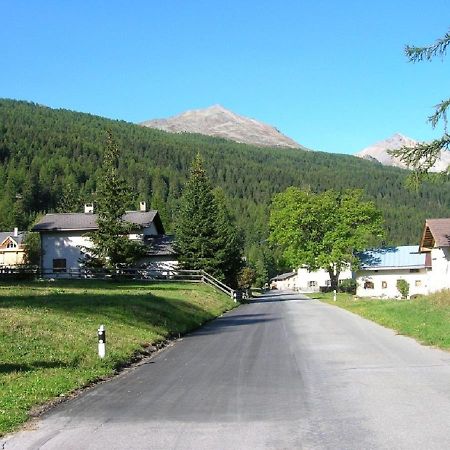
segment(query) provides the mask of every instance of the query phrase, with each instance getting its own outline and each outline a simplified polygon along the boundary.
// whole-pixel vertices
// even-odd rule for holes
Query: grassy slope
[[[436,294],[411,300],[355,300],[349,294],[338,294],[337,303],[333,302],[331,294],[317,294],[313,296],[336,305],[395,330],[401,334],[413,337],[424,344],[436,346],[446,350],[450,350],[450,289]]]
[[[203,285],[181,284],[116,283],[106,282],[60,282],[53,283],[28,283],[20,285],[0,284],[0,435],[12,430],[25,421],[31,408],[112,373],[145,346],[188,331],[232,308],[234,304],[230,299]],[[107,330],[107,357],[103,360],[98,359],[96,329],[103,323]]]

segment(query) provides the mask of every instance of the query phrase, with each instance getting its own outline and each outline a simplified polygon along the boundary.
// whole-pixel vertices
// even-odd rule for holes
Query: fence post
[[[104,358],[106,353],[106,331],[104,325],[100,325],[99,329],[98,330],[98,354],[100,358]]]

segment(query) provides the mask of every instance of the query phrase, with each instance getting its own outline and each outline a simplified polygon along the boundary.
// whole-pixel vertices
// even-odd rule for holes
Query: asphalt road
[[[277,293],[260,301],[240,307],[181,340],[146,363],[55,408],[40,419],[33,430],[23,431],[0,442],[4,449],[97,449],[334,449],[450,449],[450,353],[422,346],[409,339],[338,308],[297,295]]]

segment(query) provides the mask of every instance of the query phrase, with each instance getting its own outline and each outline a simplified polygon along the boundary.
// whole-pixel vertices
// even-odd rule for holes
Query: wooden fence
[[[159,269],[152,269],[130,268],[114,270],[79,268],[61,271],[50,269],[40,269],[33,267],[13,267],[11,268],[0,268],[0,280],[16,280],[33,279],[39,276],[48,279],[104,279],[133,280],[155,282],[173,282],[177,281],[207,284],[237,300],[242,298],[242,293],[231,288],[219,280],[203,270],[169,269],[157,270]]]

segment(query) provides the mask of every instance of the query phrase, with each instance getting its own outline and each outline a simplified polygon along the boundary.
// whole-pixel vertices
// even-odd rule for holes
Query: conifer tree
[[[143,245],[128,238],[128,234],[132,231],[133,225],[122,220],[127,205],[131,203],[131,191],[124,178],[119,175],[119,149],[110,132],[108,132],[107,143],[104,153],[102,170],[96,193],[96,202],[98,210],[98,216],[97,221],[98,229],[89,235],[94,245],[89,251],[92,264],[110,268],[117,268],[133,264],[144,252]]]
[[[427,143],[420,143],[413,147],[403,147],[399,149],[389,151],[389,153],[400,158],[408,167],[414,170],[414,176],[408,180],[416,186],[418,181],[425,177],[439,158],[442,150],[450,151],[450,135],[448,129],[448,110],[450,106],[450,97],[443,100],[435,106],[435,111],[428,119],[428,121],[434,129],[441,121],[444,126],[444,134],[439,138]],[[450,44],[450,30],[445,35],[436,40],[433,44],[422,47],[406,45],[405,50],[405,54],[410,62],[432,61],[434,58],[439,57],[443,58],[446,54],[447,48]],[[445,172],[450,173],[450,165]]]
[[[175,226],[176,234],[176,246],[179,256],[179,261],[182,267],[188,269],[203,269],[222,280],[234,285],[237,274],[240,268],[241,245],[236,231],[231,226],[231,216],[227,210],[223,196],[219,194],[214,195],[211,184],[204,168],[202,157],[198,153],[191,167],[190,175],[181,198],[178,214]]]
[[[216,260],[217,260],[225,282],[232,287],[237,287],[237,281],[238,275],[243,265],[242,256],[243,239],[237,228],[233,217],[227,204],[227,200],[224,192],[221,188],[217,188],[213,191],[216,204],[216,213],[217,243]]]

